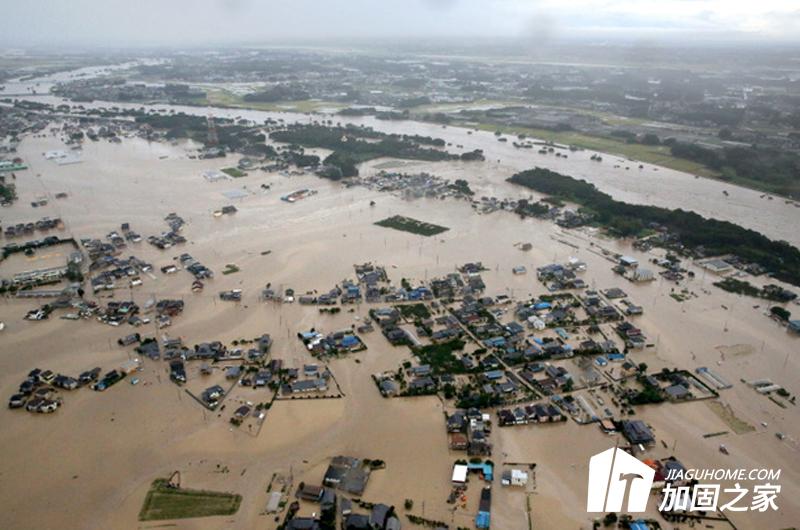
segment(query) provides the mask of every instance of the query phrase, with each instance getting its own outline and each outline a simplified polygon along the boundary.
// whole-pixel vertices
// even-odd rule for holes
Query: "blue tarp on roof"
[[[548,302],[539,302],[534,305],[534,309],[536,310],[545,309],[551,308],[553,306]]]
[[[642,520],[637,520],[639,521],[632,522],[629,524],[630,530],[650,530],[650,528],[648,524]]]
[[[487,529],[490,527],[490,514],[487,512],[478,512],[476,519],[476,528]]]
[[[358,345],[359,343],[358,339],[355,336],[351,335],[346,335],[342,338],[341,342],[342,346],[349,347]]]
[[[467,465],[469,470],[477,470],[481,471],[484,476],[484,480],[491,482],[493,479],[493,466],[489,464],[485,463],[468,463]]]

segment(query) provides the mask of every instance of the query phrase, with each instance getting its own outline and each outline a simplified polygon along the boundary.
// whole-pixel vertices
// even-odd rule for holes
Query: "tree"
[[[788,321],[791,315],[789,311],[779,306],[774,306],[770,309],[770,313],[778,318],[783,321]]]
[[[647,133],[642,137],[641,142],[644,145],[658,145],[661,143],[659,137],[655,134],[651,133]]]

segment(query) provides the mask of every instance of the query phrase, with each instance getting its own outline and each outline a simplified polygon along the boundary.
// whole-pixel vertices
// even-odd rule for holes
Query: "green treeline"
[[[677,209],[672,210],[661,207],[631,204],[615,200],[609,195],[600,191],[592,184],[542,168],[536,168],[513,175],[508,181],[530,188],[542,193],[579,204],[593,215],[593,219],[613,233],[623,237],[635,236],[647,228],[662,227],[675,236],[680,243],[689,249],[703,248],[707,255],[735,254],[743,259],[763,265],[778,279],[800,286],[800,250],[784,241],[774,241],[757,232],[726,221],[705,218],[696,213]]]
[[[414,135],[401,135],[381,133],[367,128],[351,126],[341,127],[330,127],[319,125],[294,125],[283,130],[271,132],[269,137],[274,141],[303,146],[329,149],[335,151],[323,161],[329,169],[321,174],[335,180],[339,178],[358,175],[358,171],[356,165],[367,160],[383,157],[435,161],[465,159],[475,159],[477,155],[473,153],[466,153],[461,156],[437,149],[446,146],[443,139]]]
[[[311,95],[300,86],[288,84],[289,85],[277,85],[266,89],[262,91],[244,95],[242,99],[247,102],[266,103],[271,103],[283,101],[302,101],[310,99]]]
[[[796,198],[800,197],[800,158],[796,153],[763,147],[746,146],[726,147],[720,150],[711,149],[695,144],[676,142],[671,145],[670,149],[673,156],[697,162],[720,172],[721,178],[734,182],[745,180],[760,183],[762,188],[781,195]]]

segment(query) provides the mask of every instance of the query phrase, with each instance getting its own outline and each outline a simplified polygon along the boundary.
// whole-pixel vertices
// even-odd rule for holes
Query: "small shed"
[[[453,469],[452,480],[453,484],[462,484],[466,483],[468,470],[468,466],[461,464],[456,464]]]
[[[266,508],[266,513],[277,513],[279,509],[282,496],[280,492],[276,491],[271,493]]]

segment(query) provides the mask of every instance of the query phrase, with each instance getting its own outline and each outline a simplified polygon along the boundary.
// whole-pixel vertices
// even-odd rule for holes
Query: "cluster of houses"
[[[540,392],[545,395],[551,395],[558,391],[568,391],[572,389],[575,383],[572,375],[564,366],[552,364],[548,362],[536,362],[526,364],[519,372],[519,376],[524,380],[536,388]]]
[[[537,268],[537,279],[544,284],[547,289],[552,292],[571,289],[582,289],[586,287],[586,282],[577,275],[586,270],[586,264],[574,258],[571,258],[567,263],[563,264],[553,263]]]
[[[429,364],[422,364],[414,366],[409,366],[406,370],[409,380],[406,386],[405,395],[423,395],[435,392],[438,387],[438,381],[433,376],[433,370]],[[439,376],[439,381],[443,377],[447,378],[449,374]]]
[[[523,406],[519,406],[512,409],[503,409],[497,410],[498,422],[498,426],[507,426],[550,423],[566,421],[566,416],[555,405],[548,403],[538,403]]]
[[[369,263],[354,266],[356,272],[357,280],[347,279],[327,292],[319,294],[309,293],[299,296],[298,302],[305,305],[334,305],[338,302],[343,305],[362,302],[373,303],[385,302],[389,303],[411,301],[429,300],[433,298],[433,293],[427,287],[421,286],[413,289],[409,286],[399,287],[392,285],[383,267]]]
[[[147,238],[148,243],[163,251],[176,245],[186,243],[186,238],[179,233],[185,223],[182,217],[173,212],[167,215],[164,220],[166,221],[170,229],[157,236],[154,235]]]
[[[178,258],[180,265],[193,275],[196,280],[211,279],[214,275],[212,271],[207,267],[187,253],[183,253]]]
[[[285,375],[286,381],[282,388],[282,394],[287,395],[302,394],[312,392],[325,392],[328,390],[331,373],[327,367],[322,370],[318,364],[305,364],[302,369],[302,379],[298,369],[287,369]]]
[[[186,361],[209,361],[213,362],[234,361],[242,361],[252,364],[263,364],[272,346],[272,339],[269,334],[264,334],[255,340],[254,346],[246,349],[238,347],[229,348],[219,341],[204,342],[197,344],[190,348],[183,345],[182,339],[165,337],[161,340],[161,344],[153,338],[143,339],[136,350],[139,354],[155,360],[162,358],[166,360],[180,359]],[[274,374],[282,369],[282,361],[273,359],[268,363]]]
[[[290,505],[283,528],[290,530],[321,530],[325,528],[335,528],[337,521],[343,530],[401,530],[400,520],[393,507],[381,503],[369,504],[354,500],[350,496],[361,499],[372,471],[384,467],[383,461],[374,461],[347,456],[335,456],[332,460],[324,475],[321,485],[302,483],[297,488],[295,495],[298,500]],[[319,505],[319,516],[316,511],[310,516],[299,516],[300,501]],[[271,513],[277,510],[277,505],[280,501],[280,492],[272,495],[271,502],[275,509],[268,505],[267,511]],[[355,512],[356,504],[365,509],[366,513]]]
[[[348,330],[335,332],[325,335],[314,329],[304,332],[299,332],[298,337],[313,356],[321,358],[346,354],[365,350],[366,346],[362,340],[354,333]]]
[[[514,397],[523,387],[522,383],[514,372],[510,370],[504,370],[498,367],[483,372],[479,377],[483,394],[499,398],[499,401],[511,401]],[[497,359],[493,356],[488,356],[481,360],[482,366],[492,362],[496,363]]]
[[[140,308],[134,301],[109,301],[105,307],[98,308],[97,317],[99,321],[113,326],[117,326],[126,322],[133,325],[132,319],[137,318]]]
[[[449,299],[470,295],[475,296],[481,294],[485,289],[485,285],[480,274],[484,270],[483,266],[480,262],[464,264],[458,268],[459,273],[452,273],[442,278],[436,278],[430,281],[430,288],[435,297]]]
[[[653,375],[644,375],[641,379],[642,384],[662,397],[670,401],[684,401],[708,397],[713,397],[717,395],[716,390],[700,381],[697,377],[687,372],[676,370],[672,371],[664,370]],[[721,385],[712,375],[707,378],[719,388],[729,388],[729,386]]]
[[[42,231],[47,231],[53,229],[62,229],[64,226],[63,221],[59,218],[44,217],[34,222],[18,223],[14,225],[9,225],[4,228],[3,235],[7,238],[11,238],[32,235],[35,230]]]
[[[449,448],[456,451],[466,451],[471,456],[478,456],[491,455],[492,445],[489,439],[491,432],[490,414],[482,413],[477,407],[464,410],[457,410],[447,416],[446,420]]]
[[[72,391],[84,386],[89,386],[96,391],[103,391],[121,380],[129,374],[142,368],[138,359],[133,359],[122,364],[119,368],[111,370],[101,378],[101,368],[97,367],[83,372],[79,376],[75,377],[36,368],[30,371],[28,375],[19,386],[18,391],[9,398],[8,407],[12,409],[20,409],[25,408],[28,412],[37,413],[53,413],[64,403],[59,391]],[[134,378],[130,380],[135,384],[138,379]]]
[[[637,327],[629,321],[623,321],[615,326],[615,330],[617,333],[625,342],[626,347],[630,349],[641,349],[645,347],[647,339],[642,330]]]
[[[139,313],[146,314],[154,311],[157,324],[162,328],[171,325],[171,318],[181,314],[184,308],[183,300],[162,299],[157,301],[152,299],[147,301],[143,310],[134,301],[109,301],[105,307],[98,307],[96,311],[98,321],[114,326],[118,326],[124,323],[137,327],[149,323],[151,319]]]
[[[606,302],[598,291],[594,290],[586,290],[582,297],[582,301],[588,316],[596,322],[600,323],[617,321],[623,318],[617,309],[612,305]],[[607,298],[611,299],[620,298],[624,299],[627,295],[619,289],[612,288],[606,291],[612,295]]]
[[[384,307],[370,310],[370,315],[372,319],[381,329],[383,335],[393,346],[408,345],[412,344],[412,336],[399,326],[401,319],[400,311],[394,307]]]
[[[89,270],[94,272],[90,282],[94,293],[96,293],[102,290],[113,290],[116,286],[115,282],[126,278],[128,286],[133,287],[142,285],[142,281],[139,275],[143,273],[151,272],[153,268],[151,264],[144,261],[132,255],[124,260],[113,256],[106,255],[93,261],[90,265]]]
[[[424,172],[413,174],[381,171],[377,174],[353,179],[348,185],[360,185],[376,191],[393,193],[397,193],[406,200],[426,197],[431,198],[443,199],[449,197],[460,199],[469,199],[472,194],[465,182],[460,181],[456,183]]]

